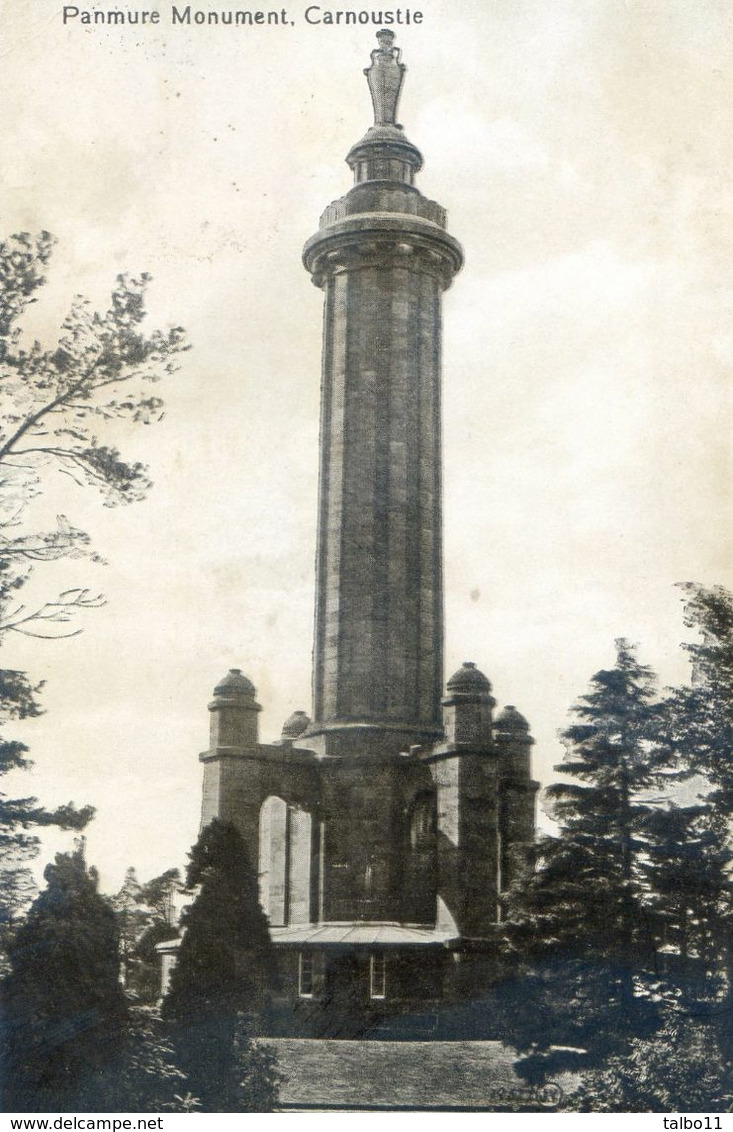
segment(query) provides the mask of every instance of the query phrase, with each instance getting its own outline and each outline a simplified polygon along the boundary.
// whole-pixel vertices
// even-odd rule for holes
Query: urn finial
[[[394,46],[395,33],[387,29],[381,29],[377,34],[378,47],[371,52],[371,66],[364,71],[368,81],[374,109],[375,126],[396,125],[397,106],[406,68],[401,62],[401,49]]]

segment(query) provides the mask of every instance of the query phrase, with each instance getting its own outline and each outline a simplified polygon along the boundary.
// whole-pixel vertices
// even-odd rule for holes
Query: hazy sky
[[[47,229],[59,237],[43,302],[34,307],[29,329],[52,341],[72,294],[82,292],[103,306],[118,271],[151,271],[150,325],[184,324],[194,348],[163,388],[168,412],[162,424],[118,437],[124,451],[148,462],[156,486],[145,503],[114,511],[61,476],[39,506],[37,520],[61,511],[89,531],[108,566],[67,562],[37,572],[38,596],[79,584],[106,593],[108,605],[84,618],[85,633],[66,642],[4,641],[2,663],[46,679],[43,718],[19,729],[37,763],[33,773],[13,780],[13,790],[97,806],[88,851],[110,889],[132,863],[144,877],[181,863],[196,834],[211,689],[230,666],[241,667],[257,685],[263,739],[275,738],[292,709],[309,710],[322,301],[299,259],[324,207],[350,187],[344,155],[372,121],[365,78],[375,27],[308,26],[301,2],[287,8],[287,26],[172,27],[167,4],[156,27],[62,26],[60,3],[0,2],[0,95],[3,112],[2,212],[5,232]],[[594,671],[613,662],[615,637],[629,636],[666,682],[685,678],[679,581],[731,584],[730,507],[731,218],[733,9],[727,0],[419,0],[424,22],[397,30],[408,69],[399,115],[409,137],[426,156],[418,186],[448,209],[450,230],[464,245],[467,265],[445,298],[444,373],[446,676],[468,658],[487,672],[500,705],[513,702],[530,719],[535,737],[535,775],[546,782],[562,752],[555,735]]]

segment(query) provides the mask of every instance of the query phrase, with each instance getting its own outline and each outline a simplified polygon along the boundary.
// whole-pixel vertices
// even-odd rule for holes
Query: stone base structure
[[[211,705],[211,748],[201,756],[204,766],[203,826],[216,817],[236,824],[259,871],[262,905],[268,917],[281,971],[273,1019],[274,1032],[349,1037],[404,1015],[417,1019],[443,1003],[478,996],[499,974],[496,939],[502,915],[502,897],[534,836],[534,803],[537,784],[530,778],[530,738],[526,721],[511,705],[493,721],[490,681],[469,662],[449,680],[443,702],[443,740],[394,751],[389,732],[380,749],[375,729],[355,724],[345,730],[342,751],[323,754],[307,715],[297,711],[286,721],[279,744],[259,744],[257,730],[258,705],[251,681],[233,669],[216,688]]]

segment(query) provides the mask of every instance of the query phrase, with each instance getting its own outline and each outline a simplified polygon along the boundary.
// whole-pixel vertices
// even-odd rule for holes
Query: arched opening
[[[261,808],[259,830],[259,871],[260,903],[272,926],[282,926],[286,924],[287,902],[287,856],[288,824],[287,805],[281,797],[271,796],[266,799]]]
[[[431,794],[421,794],[415,801],[412,808],[410,824],[410,841],[412,852],[423,852],[430,849],[435,841],[435,810],[434,799]]]
[[[437,896],[437,831],[435,795],[431,791],[417,795],[407,813],[407,866],[405,870],[404,906],[406,919],[411,922],[434,924],[436,918]]]
[[[259,877],[261,905],[272,926],[310,922],[312,911],[312,851],[313,825],[311,813],[301,807],[286,803],[282,798],[273,795],[267,798],[261,807],[259,830]]]
[[[289,811],[288,832],[289,874],[287,923],[308,923],[311,919],[312,866],[312,845],[313,827],[311,814],[306,809],[290,806]]]

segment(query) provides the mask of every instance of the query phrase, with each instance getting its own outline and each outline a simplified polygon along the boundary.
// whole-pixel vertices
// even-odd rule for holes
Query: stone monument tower
[[[236,823],[259,870],[261,893],[280,963],[281,1026],[292,1032],[360,1032],[406,1013],[429,1012],[438,1001],[475,993],[493,976],[502,894],[522,853],[533,838],[536,783],[531,780],[529,726],[512,706],[494,719],[490,681],[468,662],[443,686],[443,591],[441,525],[441,298],[462,265],[462,248],[446,230],[446,213],[414,185],[423,159],[395,119],[405,70],[391,31],[380,31],[367,74],[375,121],[346,157],[355,179],[351,191],[328,207],[304,251],[304,264],[325,295],[312,720],[301,710],[287,719],[279,742],[264,745],[258,739],[255,688],[237,669],[217,684],[211,704],[211,746],[204,754],[203,825],[216,816]]]
[[[394,119],[405,69],[390,31],[382,31],[367,75],[374,105],[375,123],[346,156],[354,175],[354,188],[324,212],[318,233],[307,242],[303,262],[325,294],[321,440],[321,492],[318,533],[314,667],[314,726],[326,751],[347,749],[348,731],[358,724],[360,749],[370,729],[379,752],[437,739],[441,732],[440,699],[442,690],[443,610],[441,526],[440,383],[441,296],[463,263],[460,246],[446,231],[445,211],[414,187],[423,158]]]

